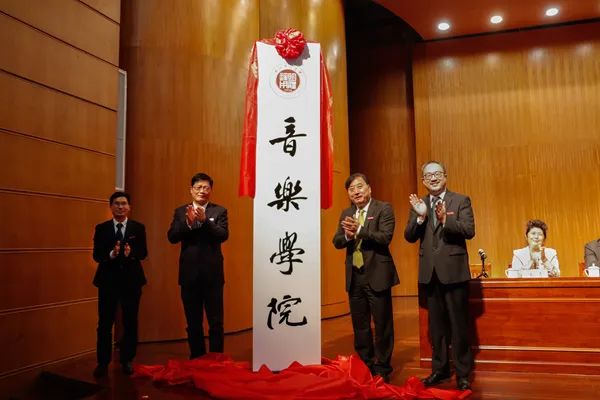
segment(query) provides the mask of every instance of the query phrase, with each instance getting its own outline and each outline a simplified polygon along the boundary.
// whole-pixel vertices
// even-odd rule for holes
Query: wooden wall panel
[[[393,295],[416,295],[418,270],[415,266],[418,261],[418,249],[404,240],[403,233],[407,222],[409,205],[408,196],[416,191],[415,148],[412,101],[411,62],[413,44],[409,30],[398,17],[376,5],[372,5],[367,9],[349,9],[350,19],[358,22],[348,28],[349,100],[350,152],[351,172],[362,172],[368,176],[374,198],[392,203],[396,224],[393,240],[390,247],[400,279],[400,284],[393,289]],[[368,23],[367,13],[376,20],[373,24]],[[373,62],[373,60],[386,60],[383,62]]]
[[[0,378],[94,350],[97,315],[97,292],[91,283],[95,268],[91,255],[94,225],[110,217],[107,199],[115,185],[115,143],[118,67],[102,59],[116,63],[119,33],[118,24],[82,2],[68,0],[21,2],[2,0],[0,4],[0,81],[0,158],[4,163],[0,175],[0,266],[2,276],[0,292],[0,347],[4,349],[0,371]],[[120,6],[120,0],[99,1],[103,3]]]
[[[538,217],[549,225],[547,246],[557,249],[563,276],[578,276],[578,262],[583,261],[583,244],[600,236],[599,181],[593,178],[600,166],[600,68],[598,62],[600,55],[600,23],[578,25],[422,44],[414,63],[414,86],[417,159],[420,163],[432,157],[447,163],[450,189],[471,195],[476,219],[476,237],[468,244],[472,262],[477,262],[477,248],[486,248],[496,278],[503,276],[503,271],[511,261],[513,249],[525,246],[524,232],[526,221]]]
[[[87,5],[98,12],[102,14],[108,18],[118,23],[120,22],[121,6],[121,0],[78,0],[82,3]]]
[[[115,138],[116,112],[94,104],[82,101],[76,98],[0,71],[0,90],[3,94],[0,98],[0,129],[7,130],[101,152],[115,155]]]
[[[28,251],[0,252],[0,270],[3,278],[0,282],[0,310],[6,310],[33,307],[44,304],[68,302],[74,299],[87,299],[98,296],[96,289],[91,283],[97,266],[92,259],[92,248],[84,249],[58,249],[49,250],[43,249]],[[64,285],[66,281],[74,284]],[[91,232],[86,232],[88,237]],[[88,247],[91,243],[89,239]]]
[[[0,172],[0,187],[18,190],[35,191],[47,193],[59,193],[69,196],[90,197],[98,199],[108,198],[109,193],[114,185],[108,177],[114,176],[115,156],[84,150],[70,146],[41,140],[4,131],[0,131],[0,157],[6,164],[7,168],[3,168]]]
[[[117,108],[117,68],[109,64],[40,32],[5,14],[0,14],[0,46],[3,50],[3,56],[0,60],[0,69],[87,100],[113,110]]]
[[[0,237],[0,250],[35,249],[91,249],[95,224],[109,219],[110,213],[107,203],[80,199],[67,198],[62,196],[44,196],[37,193],[25,193],[0,191],[0,219],[7,228]],[[77,216],[77,223],[64,223],[72,216]]]
[[[344,60],[342,10],[340,1],[315,6],[306,0],[299,9],[288,10],[285,2],[243,1],[239,0],[192,2],[180,0],[167,3],[158,1],[129,1],[124,3],[121,56],[122,68],[129,72],[127,189],[133,194],[137,217],[147,225],[150,258],[144,263],[150,285],[145,289],[140,319],[140,332],[142,341],[185,337],[185,323],[177,283],[179,247],[168,244],[166,235],[175,207],[190,201],[189,180],[194,173],[204,170],[215,179],[213,201],[229,208],[230,238],[223,246],[225,259],[225,329],[229,332],[251,327],[252,271],[252,200],[237,195],[245,89],[249,56],[253,43],[264,35],[263,24],[274,24],[274,19],[304,21],[307,37],[322,42],[332,52],[330,71],[335,78],[334,91],[336,98],[336,139],[340,136],[341,152],[335,167],[342,168],[347,158],[343,151],[345,131],[345,67]],[[343,274],[342,261],[330,245],[333,228],[329,226],[324,235],[324,251],[335,259],[328,273]],[[343,275],[335,275],[334,290],[343,290]],[[307,16],[311,6],[322,15],[309,21]],[[346,298],[334,297],[331,301],[332,307]],[[264,28],[269,31],[266,37],[272,37],[275,31]],[[336,220],[339,209],[332,212]],[[326,211],[323,220],[330,218]],[[328,27],[324,20],[333,22]]]
[[[127,188],[132,194],[137,218],[147,225],[149,258],[144,264],[149,283],[145,290],[140,316],[140,340],[157,340],[185,337],[185,321],[177,283],[179,246],[169,244],[166,235],[175,207],[190,201],[189,188],[191,175],[204,170],[214,178],[214,192],[211,200],[229,209],[230,238],[224,247],[225,265],[225,329],[229,331],[247,328],[251,325],[251,292],[252,284],[251,251],[252,203],[250,199],[237,197],[240,147],[248,59],[252,45],[258,34],[258,3],[233,0],[193,2],[181,0],[169,2],[143,0],[125,2],[122,12],[123,28],[121,39],[121,67],[128,71]]]
[[[119,25],[113,21],[105,18],[98,18],[98,12],[81,2],[73,0],[55,0],[51,1],[39,0],[24,1],[20,0],[2,0],[2,8],[3,12],[21,21],[61,40],[98,57],[114,65],[118,65],[119,47]]]
[[[0,332],[0,341],[3,345],[2,357],[3,361],[0,365],[0,379],[4,375],[52,361],[61,359],[80,354],[95,349],[97,314],[97,302],[93,300],[83,300],[69,304],[44,307],[24,312],[0,312],[0,324],[3,328]]]

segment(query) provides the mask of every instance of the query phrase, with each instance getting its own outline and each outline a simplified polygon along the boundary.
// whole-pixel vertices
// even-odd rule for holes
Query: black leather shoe
[[[460,377],[462,378],[457,378],[457,389],[463,391],[471,389],[471,387],[468,378],[464,377]]]
[[[423,379],[422,380],[422,381],[426,387],[433,386],[438,384],[450,378],[450,374],[448,373],[444,373],[437,371],[435,371],[427,377]]]
[[[122,363],[122,370],[124,374],[128,375],[132,375],[134,371],[131,362],[125,362],[127,363]]]
[[[93,376],[96,378],[101,378],[107,376],[108,372],[108,365],[104,364],[98,364],[94,370],[93,372]]]

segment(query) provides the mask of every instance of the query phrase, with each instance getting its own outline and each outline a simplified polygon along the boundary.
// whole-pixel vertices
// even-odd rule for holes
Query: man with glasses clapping
[[[222,353],[224,349],[223,302],[224,272],[221,245],[228,237],[228,221],[227,210],[222,206],[209,202],[213,187],[213,179],[205,173],[198,173],[192,177],[190,191],[192,202],[176,208],[171,225],[167,233],[168,239],[172,244],[181,243],[179,262],[179,283],[187,324],[188,343],[190,348],[190,360],[206,354],[203,324],[203,312],[206,312],[209,328],[209,351]]]
[[[470,389],[469,376],[473,366],[473,358],[468,340],[468,285],[470,274],[466,240],[474,237],[475,231],[474,216],[469,197],[464,195],[448,191],[446,187],[447,177],[445,167],[438,161],[429,161],[422,166],[422,181],[429,193],[421,199],[415,194],[409,195],[410,213],[405,232],[405,238],[410,244],[420,240],[419,259],[419,274],[418,281],[426,296],[429,315],[429,330],[432,348],[432,373],[423,380],[425,386],[432,386],[450,378],[449,345],[451,344],[456,375],[457,388],[461,390]]]

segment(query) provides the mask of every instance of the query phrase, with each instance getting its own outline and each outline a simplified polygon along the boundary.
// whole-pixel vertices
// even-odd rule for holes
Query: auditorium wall
[[[349,131],[351,172],[364,172],[369,178],[374,198],[392,203],[395,214],[395,232],[390,248],[400,279],[400,284],[393,288],[392,294],[398,296],[417,295],[418,249],[404,240],[403,233],[408,219],[409,195],[417,190],[415,159],[415,139],[412,97],[412,80],[411,61],[416,35],[408,25],[383,7],[366,1],[349,4],[347,22]]]
[[[486,249],[494,276],[501,277],[512,258],[512,250],[525,246],[525,224],[530,219],[537,218],[545,221],[549,228],[546,246],[557,249],[563,276],[579,276],[579,262],[583,261],[583,247],[585,243],[600,237],[600,181],[596,178],[600,166],[600,23],[595,22],[417,44],[413,65],[414,103],[417,166],[429,158],[444,161],[448,169],[448,186],[450,190],[470,194],[474,208],[476,224],[476,237],[469,242],[468,249],[472,264],[478,262],[477,249]]]
[[[0,238],[0,345],[1,351],[0,378],[37,366],[92,352],[95,347],[97,292],[91,283],[95,269],[91,254],[94,224],[110,216],[107,200],[115,185],[115,150],[120,12],[120,0],[72,0],[40,1],[0,0],[0,158],[4,162],[0,174],[0,219],[2,223]]]
[[[302,31],[307,39],[320,42],[333,86],[334,106],[334,186],[334,206],[322,213],[322,284],[321,291],[324,317],[345,313],[348,309],[343,277],[343,252],[335,250],[331,243],[340,209],[348,203],[342,184],[349,171],[347,128],[345,36],[342,1],[221,0],[196,2],[177,0],[167,2],[154,0],[132,0],[123,3],[121,42],[121,67],[128,71],[127,186],[135,201],[136,216],[147,225],[149,256],[144,265],[149,283],[145,288],[140,311],[140,340],[161,340],[185,337],[185,320],[177,283],[179,246],[167,243],[166,235],[175,207],[190,201],[189,189],[191,175],[202,170],[214,178],[214,189],[211,200],[228,208],[230,236],[223,246],[225,261],[225,331],[232,332],[250,328],[252,324],[252,199],[238,197],[241,140],[248,61],[253,43],[260,38],[272,38],[279,29],[294,27]]]
[[[321,290],[324,318],[348,312],[343,275],[343,253],[331,245],[340,210],[349,204],[342,184],[350,172],[361,171],[370,176],[374,197],[391,202],[396,213],[396,234],[391,248],[402,281],[394,295],[416,295],[417,249],[401,237],[408,211],[407,196],[415,190],[422,194],[419,165],[430,158],[443,160],[448,168],[450,189],[472,195],[478,235],[468,244],[472,263],[477,263],[477,248],[486,249],[496,277],[502,276],[514,249],[525,246],[524,227],[529,218],[542,218],[550,227],[547,245],[558,250],[563,276],[577,276],[585,242],[598,238],[600,183],[594,176],[600,165],[600,66],[600,23],[590,23],[414,44],[405,27],[390,25],[379,31],[348,31],[349,71],[346,77],[346,36],[343,1],[209,0],[203,2],[143,0],[111,0],[57,0],[53,3],[0,0],[0,103],[0,154],[5,166],[0,172],[0,271],[0,345],[4,350],[0,378],[38,366],[95,351],[97,292],[91,283],[95,267],[91,257],[93,226],[110,216],[106,198],[115,187],[115,138],[118,65],[129,72],[126,189],[132,193],[132,216],[147,225],[149,256],[144,265],[148,278],[141,304],[140,339],[144,341],[184,338],[185,324],[177,282],[178,246],[170,245],[165,238],[174,207],[189,201],[189,178],[197,171],[206,171],[216,180],[212,200],[229,208],[230,238],[225,244],[225,328],[228,333],[252,327],[252,200],[237,196],[240,147],[248,58],[255,39],[272,37],[279,28],[297,27],[311,40],[320,41],[334,88],[334,207],[322,212],[322,281]]]

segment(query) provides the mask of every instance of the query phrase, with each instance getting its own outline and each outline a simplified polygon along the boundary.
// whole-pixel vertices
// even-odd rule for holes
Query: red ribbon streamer
[[[248,196],[254,198],[255,194],[256,164],[257,113],[258,64],[255,44],[252,49],[249,64],[246,88],[244,124],[243,129],[239,189],[239,196]],[[321,119],[320,123],[321,145],[320,165],[321,181],[321,209],[327,209],[332,206],[333,164],[333,100],[330,80],[324,60],[321,53],[320,58],[320,99]],[[290,28],[277,33],[276,39],[261,40],[260,42],[274,45],[281,56],[277,41],[279,36],[288,38],[285,44],[281,44],[283,53],[290,55],[296,52],[300,55],[306,43],[303,37],[296,36],[289,38],[291,31],[301,33]]]
[[[150,377],[156,382],[171,385],[178,385],[190,383],[212,397],[223,399],[270,399],[309,398],[314,400],[363,399],[412,400],[423,399],[458,400],[467,398],[472,391],[447,390],[431,388],[427,389],[417,377],[410,377],[403,386],[386,384],[380,376],[372,377],[368,367],[356,356],[338,356],[334,361],[323,357],[321,365],[310,365],[304,366],[296,362],[278,373],[273,373],[265,366],[253,373],[248,362],[238,362],[223,354],[210,353],[202,357],[192,360],[169,360],[166,365],[134,365],[134,377]]]

